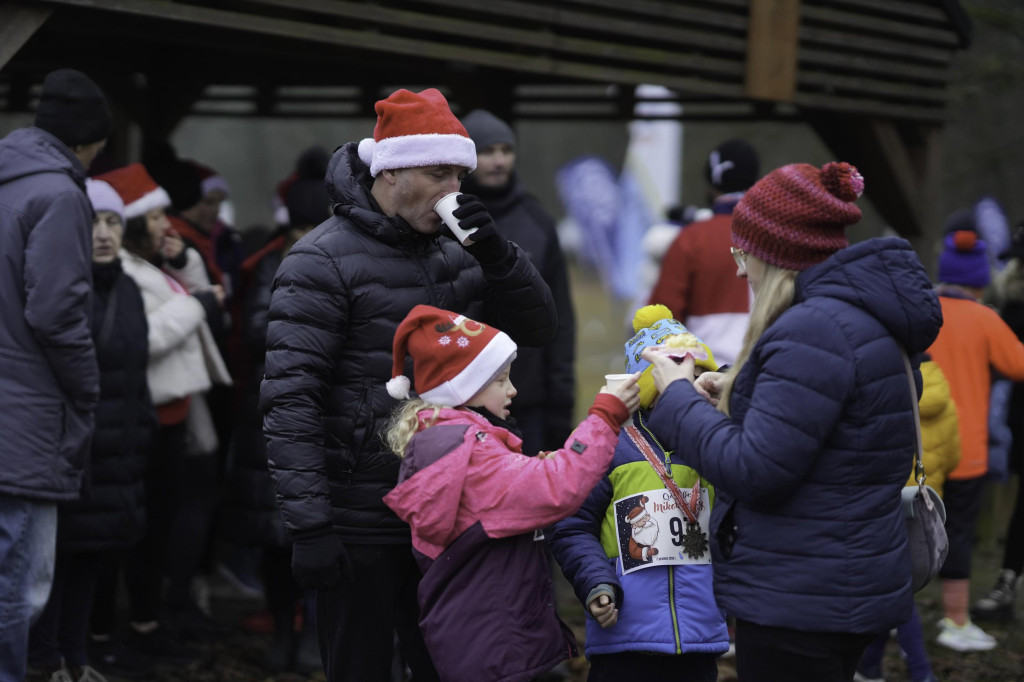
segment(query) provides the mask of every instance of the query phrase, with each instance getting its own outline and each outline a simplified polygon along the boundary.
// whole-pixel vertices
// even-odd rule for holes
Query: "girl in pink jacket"
[[[403,321],[395,334],[393,379],[388,382],[389,394],[405,401],[398,409],[386,436],[391,447],[403,459],[398,484],[383,500],[411,527],[414,552],[424,575],[418,589],[421,630],[439,675],[444,681],[507,682],[532,679],[577,653],[574,637],[556,614],[542,529],[576,512],[606,469],[612,457],[620,426],[639,405],[635,377],[614,390],[602,388],[588,414],[561,449],[532,458],[521,454],[521,441],[508,409],[516,391],[509,376],[517,345],[503,332],[455,313],[418,304]],[[412,356],[417,397],[409,397],[410,381],[402,375],[407,354]]]

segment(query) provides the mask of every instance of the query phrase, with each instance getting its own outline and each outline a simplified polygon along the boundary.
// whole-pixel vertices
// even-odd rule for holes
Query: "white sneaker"
[[[882,677],[875,678],[867,677],[859,672],[855,672],[853,679],[853,682],[885,682],[885,679]]]
[[[942,619],[939,625],[942,630],[937,639],[937,643],[950,649],[962,652],[975,651],[987,651],[995,648],[997,644],[995,638],[985,632],[969,620],[963,626],[958,626],[948,617]]]

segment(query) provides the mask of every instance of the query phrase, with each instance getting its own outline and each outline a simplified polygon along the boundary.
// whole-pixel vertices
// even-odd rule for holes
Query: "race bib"
[[[664,488],[652,490],[622,498],[614,502],[617,540],[619,551],[620,567],[623,574],[649,567],[688,564],[709,564],[711,560],[708,537],[710,506],[706,488],[700,487],[696,511],[697,523],[689,522],[670,492]],[[682,490],[684,502],[692,507],[693,490]]]

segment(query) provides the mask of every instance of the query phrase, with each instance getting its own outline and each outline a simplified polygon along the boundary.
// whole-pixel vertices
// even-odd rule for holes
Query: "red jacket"
[[[677,319],[709,346],[719,362],[723,364],[733,364],[741,348],[749,316],[751,293],[746,279],[736,276],[737,268],[730,252],[731,240],[731,215],[719,214],[706,221],[692,223],[681,230],[664,257],[659,278],[652,291],[649,304],[665,304]]]

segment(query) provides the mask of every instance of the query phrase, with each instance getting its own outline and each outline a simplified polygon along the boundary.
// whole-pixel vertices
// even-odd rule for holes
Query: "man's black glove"
[[[340,587],[343,582],[353,580],[352,566],[343,542],[330,528],[297,536],[294,540],[292,554],[292,571],[297,582],[302,588],[329,589]]]
[[[459,227],[466,230],[477,228],[475,232],[469,236],[469,242],[465,246],[466,250],[480,262],[485,265],[498,263],[508,255],[510,247],[508,241],[498,233],[495,221],[479,198],[470,194],[460,194],[456,199],[460,206],[452,212],[453,216],[459,219]]]

